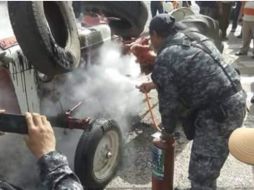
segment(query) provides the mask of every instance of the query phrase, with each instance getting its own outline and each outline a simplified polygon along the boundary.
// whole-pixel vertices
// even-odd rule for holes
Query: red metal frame
[[[78,119],[71,116],[72,113],[83,104],[83,102],[79,102],[79,103],[74,106],[74,107],[70,109],[66,112],[65,113],[65,120],[67,124],[67,128],[72,129],[86,129],[89,125],[91,121],[91,119],[87,117],[82,119]]]

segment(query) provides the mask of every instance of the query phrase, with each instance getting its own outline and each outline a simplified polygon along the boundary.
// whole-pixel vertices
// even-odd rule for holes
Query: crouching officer
[[[177,121],[182,120],[185,114],[185,128],[189,139],[193,138],[193,142],[189,167],[189,178],[191,181],[191,189],[200,190],[211,190],[216,189],[216,181],[220,174],[221,169],[228,156],[229,152],[227,144],[229,136],[234,129],[241,127],[245,116],[246,96],[241,87],[239,75],[232,66],[225,63],[220,53],[212,42],[204,36],[196,32],[188,32],[178,28],[174,18],[166,14],[162,14],[153,18],[149,26],[151,41],[153,47],[157,54],[152,73],[152,77],[153,83],[144,83],[139,87],[142,92],[148,92],[155,87],[158,91],[159,109],[162,120],[163,132],[169,135],[173,134]],[[186,111],[188,111],[190,117],[186,117]]]

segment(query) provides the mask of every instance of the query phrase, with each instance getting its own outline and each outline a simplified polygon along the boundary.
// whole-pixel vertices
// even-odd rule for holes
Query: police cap
[[[160,35],[164,37],[168,35],[172,32],[175,31],[175,19],[174,17],[169,15],[170,14],[160,14],[158,15],[157,15],[151,20],[149,28],[149,32],[155,31]]]

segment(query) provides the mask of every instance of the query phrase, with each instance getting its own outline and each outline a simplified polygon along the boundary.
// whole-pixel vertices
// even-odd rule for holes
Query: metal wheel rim
[[[119,145],[120,147],[119,140],[119,136],[117,132],[112,130],[106,133],[100,141],[96,149],[93,162],[93,172],[95,176],[97,179],[102,180],[106,178],[111,175],[114,167],[115,167],[115,163],[117,159],[119,152]]]

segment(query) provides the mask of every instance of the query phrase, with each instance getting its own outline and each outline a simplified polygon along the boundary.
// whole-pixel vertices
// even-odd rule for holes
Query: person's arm
[[[40,172],[41,182],[50,190],[61,190],[65,189],[72,190],[84,190],[78,178],[72,171],[69,167],[66,157],[60,154],[55,151],[56,142],[53,129],[52,129],[51,125],[45,116],[42,116],[38,114],[34,114],[26,113],[26,118],[28,126],[28,135],[25,140],[28,147],[38,160],[38,164]]]
[[[160,58],[156,61],[155,66],[152,75],[152,79],[155,84],[157,88],[158,93],[159,105],[159,109],[161,116],[161,122],[162,126],[167,133],[172,134],[174,131],[178,118],[178,109],[179,105],[178,98],[178,92],[176,87],[173,81],[173,77],[172,73],[168,70],[167,63],[170,60],[166,59],[167,60]]]
[[[63,155],[55,151],[49,153],[44,155],[38,160],[38,164],[40,172],[40,179],[44,186],[51,190],[61,190],[65,189],[72,190],[83,190],[83,188],[78,178],[73,172],[70,168],[68,164],[67,158]]]

